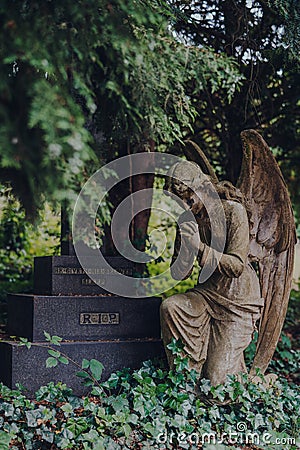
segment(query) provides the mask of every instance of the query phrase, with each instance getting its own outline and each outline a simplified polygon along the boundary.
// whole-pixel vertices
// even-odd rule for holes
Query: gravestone
[[[103,380],[113,372],[126,367],[139,368],[144,360],[165,356],[160,336],[159,310],[161,301],[159,297],[137,298],[128,298],[113,295],[105,290],[105,284],[108,277],[117,277],[118,272],[130,276],[134,276],[135,266],[123,257],[113,256],[105,258],[112,269],[96,267],[92,257],[90,267],[84,271],[74,253],[73,246],[68,236],[68,230],[63,230],[66,225],[62,219],[63,236],[61,248],[62,256],[36,257],[34,263],[34,294],[12,294],[8,296],[8,320],[7,331],[10,336],[25,337],[34,344],[29,350],[13,341],[0,343],[0,381],[10,387],[14,387],[16,383],[20,383],[26,387],[31,395],[41,386],[51,381],[66,383],[77,396],[86,394],[88,388],[84,387],[75,375],[79,368],[71,364],[47,368],[45,364],[48,354],[44,332],[62,337],[63,341],[57,349],[79,364],[84,359],[97,359],[104,365]],[[89,278],[88,273],[97,274],[97,285]]]

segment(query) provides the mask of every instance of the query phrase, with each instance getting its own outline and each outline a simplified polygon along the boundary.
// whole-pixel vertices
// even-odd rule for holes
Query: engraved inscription
[[[84,286],[89,286],[94,285],[103,286],[107,283],[106,282],[105,278],[100,278],[94,281],[90,278],[82,278],[81,280],[81,284]]]
[[[59,266],[61,267],[55,267],[54,270],[54,274],[59,275],[86,275],[84,274],[93,275],[113,275],[119,273],[126,275],[132,276],[133,272],[132,268],[119,268],[115,269],[111,268],[88,268],[85,270],[81,269],[83,268],[75,267],[63,267]]]
[[[81,313],[80,316],[80,325],[116,325],[120,323],[120,316],[118,312],[108,312],[102,313],[91,312],[87,313]]]

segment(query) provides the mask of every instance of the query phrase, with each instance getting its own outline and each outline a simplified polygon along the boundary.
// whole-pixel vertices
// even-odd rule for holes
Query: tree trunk
[[[111,213],[113,215],[120,202],[132,194],[139,191],[143,191],[138,198],[131,197],[130,201],[132,210],[142,211],[137,214],[132,216],[132,220],[129,229],[125,224],[118,229],[118,234],[121,242],[124,242],[124,247],[129,240],[137,250],[144,251],[146,247],[148,224],[151,212],[152,192],[144,191],[153,188],[155,161],[154,142],[151,141],[146,144],[142,143],[135,147],[135,153],[140,153],[150,150],[150,158],[143,160],[143,167],[139,166],[143,173],[129,178],[119,183],[110,191],[109,200],[112,204]],[[118,251],[115,247],[111,234],[110,227],[106,227],[103,251],[105,255],[118,255]],[[126,153],[131,154],[131,149],[128,146],[125,153],[124,149],[118,154],[123,157]]]
[[[145,159],[143,167],[140,166],[139,169],[142,169],[144,173],[132,177],[132,192],[143,191],[135,201],[134,209],[140,211],[133,219],[131,225],[131,236],[133,245],[140,251],[145,251],[147,238],[147,230],[151,212],[152,196],[152,191],[154,180],[155,158],[154,147],[154,143],[152,140],[149,144],[151,152],[149,154],[149,158]],[[138,153],[145,151],[144,146],[140,146],[137,150]],[[150,174],[146,172],[150,170]]]

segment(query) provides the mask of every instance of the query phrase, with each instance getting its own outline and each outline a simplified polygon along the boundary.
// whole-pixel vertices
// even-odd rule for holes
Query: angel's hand
[[[192,249],[197,251],[198,252],[203,252],[204,248],[204,244],[201,240],[200,238],[199,231],[197,223],[191,221],[189,222],[185,222],[180,225],[180,232],[181,238],[188,246],[192,247]]]

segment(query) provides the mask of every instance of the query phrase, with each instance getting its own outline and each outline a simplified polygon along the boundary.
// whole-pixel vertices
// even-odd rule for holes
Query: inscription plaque
[[[118,325],[120,322],[120,316],[118,312],[109,312],[100,313],[94,312],[91,312],[87,313],[81,313],[80,316],[80,324],[83,325]]]
[[[102,264],[96,265],[96,261],[92,257],[87,259],[87,266],[85,271],[81,266],[78,260],[75,256],[52,256],[50,257],[37,257],[34,261],[34,293],[41,295],[74,295],[74,291],[78,295],[95,295],[108,293],[107,286],[112,285],[119,282],[119,274],[134,278],[136,267],[121,257],[106,257],[107,266],[103,266]]]

